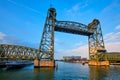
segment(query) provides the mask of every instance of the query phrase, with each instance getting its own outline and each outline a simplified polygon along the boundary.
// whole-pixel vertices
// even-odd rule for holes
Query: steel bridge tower
[[[95,60],[99,61],[102,60],[102,56],[103,57],[101,53],[105,53],[106,51],[104,44],[104,43],[102,32],[101,27],[99,20],[95,19],[94,19],[92,23],[88,24],[88,30],[93,30],[93,34],[92,34],[88,36],[89,50],[89,59],[91,60]]]
[[[39,55],[40,55],[38,58],[38,59],[48,61],[54,60],[54,30],[56,18],[56,10],[54,8],[50,8],[48,11],[45,23],[43,32],[41,41],[39,49],[40,51]]]
[[[50,66],[48,65],[53,66],[54,66],[54,30],[56,18],[56,9],[55,8],[52,8],[48,9],[46,20],[44,26],[42,37],[40,44],[39,51],[38,57],[37,55],[38,59],[37,57],[38,60],[39,61],[34,61],[35,64],[33,65],[40,66]]]
[[[106,50],[104,44],[104,42],[102,34],[101,26],[99,20],[95,19],[90,23],[87,25],[80,23],[69,21],[60,21],[56,20],[56,9],[54,8],[49,8],[47,14],[46,20],[45,22],[42,36],[39,49],[39,54],[37,54],[37,60],[34,61],[34,66],[37,67],[44,67],[42,66],[53,67],[54,65],[54,31],[56,31],[68,33],[80,35],[88,36],[89,52],[89,60],[90,58],[89,64],[92,65],[106,65],[107,63],[107,66],[109,62],[105,62],[101,63],[100,61],[102,61],[102,60],[103,55],[101,54],[106,52]]]

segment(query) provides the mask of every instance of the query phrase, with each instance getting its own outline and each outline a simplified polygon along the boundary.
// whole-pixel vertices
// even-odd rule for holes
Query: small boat
[[[85,65],[85,61],[80,62],[83,64],[81,65]]]
[[[0,68],[5,68],[6,67],[5,62],[0,62]]]
[[[33,62],[31,61],[12,61],[7,63],[6,64],[6,69],[16,69],[25,67],[25,66],[33,64]]]

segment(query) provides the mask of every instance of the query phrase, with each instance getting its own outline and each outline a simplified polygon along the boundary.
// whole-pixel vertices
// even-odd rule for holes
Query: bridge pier
[[[88,65],[93,66],[109,66],[109,64],[110,66],[109,61],[98,61],[90,60],[89,62],[88,60]]]
[[[34,68],[47,67],[54,67],[55,65],[54,59],[53,61],[46,61],[34,60]]]

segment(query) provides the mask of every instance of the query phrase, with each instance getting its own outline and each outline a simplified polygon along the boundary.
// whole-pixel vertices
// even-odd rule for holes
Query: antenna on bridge
[[[52,2],[52,0],[50,0],[50,8],[52,8],[53,7]]]

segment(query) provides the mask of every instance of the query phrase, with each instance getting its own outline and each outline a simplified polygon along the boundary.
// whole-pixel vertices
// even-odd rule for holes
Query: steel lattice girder
[[[94,31],[94,33],[92,35],[88,36],[89,50],[89,58],[95,60],[100,60],[101,57],[99,56],[101,53],[105,53],[106,52],[103,39],[102,32],[101,28],[100,23],[97,19],[94,19],[92,23],[88,24],[88,29],[93,29]]]
[[[108,52],[104,53],[98,56],[102,56],[101,60],[105,60],[114,61],[119,61],[120,63],[120,52]]]
[[[38,53],[38,49],[31,48],[22,46],[15,45],[1,44],[0,45],[0,58],[7,59],[18,59],[22,60],[20,59],[29,60],[27,59],[31,60],[36,58],[38,56],[36,54]]]
[[[43,32],[41,41],[39,49],[40,53],[38,55],[38,59],[43,60],[54,60],[54,28],[56,17],[55,19],[56,15],[56,10],[54,8],[50,8],[48,11],[45,23]]]
[[[92,30],[88,30],[88,29],[87,25],[75,22],[69,21],[56,21],[55,26],[55,31],[63,32],[75,34],[88,36],[94,33]]]

